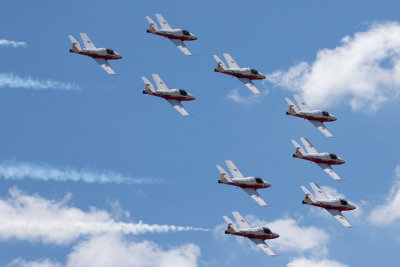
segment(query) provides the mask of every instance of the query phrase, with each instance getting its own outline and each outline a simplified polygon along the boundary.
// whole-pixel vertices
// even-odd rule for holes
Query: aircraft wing
[[[234,179],[235,178],[244,178],[243,174],[242,174],[232,161],[228,160],[225,161]]]
[[[251,188],[242,188],[245,192],[251,196],[251,198],[252,198],[261,206],[267,206],[267,204],[265,202],[258,193],[255,189]]]
[[[318,185],[314,183],[310,183],[311,187],[313,190],[315,194],[315,197],[317,201],[322,200],[328,200],[330,199],[325,193]]]
[[[156,16],[155,14],[156,18],[158,21],[162,29],[172,29],[171,27],[164,18],[161,14],[156,14]]]
[[[265,242],[264,240],[260,239],[251,238],[249,239],[253,242],[261,249],[267,254],[270,256],[276,256],[276,255],[269,247]]]
[[[86,49],[96,49],[96,47],[90,39],[86,33],[80,33],[80,35],[83,41],[84,45]]]
[[[352,226],[346,219],[342,214],[340,211],[331,209],[327,209],[328,212],[337,219],[340,223],[346,227],[351,228]]]
[[[314,120],[309,120],[310,122],[311,123],[327,137],[331,138],[334,137],[325,126],[322,122]]]
[[[294,98],[298,104],[300,108],[300,110],[305,111],[311,111],[311,109],[302,98],[299,95],[295,95],[293,96]]]
[[[225,58],[228,64],[229,68],[236,69],[240,69],[239,65],[235,62],[237,61],[234,61],[230,54],[226,53],[223,54],[223,55]]]
[[[239,228],[244,228],[244,229],[248,228],[247,229],[251,228],[251,227],[247,222],[241,215],[240,213],[235,211],[236,212],[232,212],[233,215],[236,221],[239,226]]]
[[[94,59],[108,74],[112,74],[112,75],[116,74],[109,64],[108,64],[107,60],[106,60],[102,58],[94,58]]]
[[[176,39],[168,39],[172,41],[178,48],[179,49],[186,55],[189,56],[193,55],[191,53],[183,42],[182,40]]]
[[[254,94],[258,94],[259,95],[261,94],[257,88],[255,86],[250,79],[246,78],[237,78],[242,82],[243,82],[245,86],[251,90]]]
[[[334,179],[338,181],[342,180],[341,179],[332,168],[331,166],[325,163],[317,163],[320,167]]]
[[[189,116],[189,114],[184,108],[180,102],[180,101],[173,99],[166,99],[176,110],[184,116]]]
[[[152,74],[153,79],[156,81],[156,84],[158,88],[158,91],[170,91],[166,85],[163,81],[158,74]]]
[[[308,153],[318,153],[318,152],[308,140],[308,139],[301,137],[300,139],[306,149]]]

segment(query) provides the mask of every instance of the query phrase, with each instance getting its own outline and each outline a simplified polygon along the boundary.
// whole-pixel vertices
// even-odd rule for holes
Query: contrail
[[[0,39],[0,46],[11,46],[15,48],[20,47],[27,47],[27,43],[22,41],[15,41],[3,39]]]
[[[77,170],[69,167],[59,168],[54,167],[44,164],[37,164],[26,162],[17,162],[8,160],[0,163],[0,176],[8,180],[18,180],[29,179],[47,181],[58,181],[62,182],[67,181],[72,181],[76,182],[81,181],[87,183],[102,183],[100,184],[110,183],[123,184],[121,183],[132,184],[144,184],[165,183],[164,179],[148,177],[133,177],[124,175],[110,171],[97,171],[86,169]]]
[[[66,204],[72,195],[68,195],[62,200],[57,202],[53,200],[45,199],[37,194],[29,195],[14,187],[9,190],[10,197],[7,199],[0,198],[0,239],[5,240],[15,238],[20,240],[39,241],[46,243],[67,244],[83,236],[92,236],[109,233],[113,234],[136,235],[150,233],[164,233],[188,231],[208,231],[208,229],[186,226],[151,224],[147,224],[140,221],[138,223],[117,221],[107,211],[90,207],[87,212],[76,207],[71,207]]]
[[[67,82],[67,83],[49,79],[47,80],[40,80],[34,79],[30,77],[20,77],[12,73],[0,73],[0,88],[6,87],[14,89],[22,88],[22,89],[45,90],[72,90],[76,91],[81,90],[79,86],[75,84]]]

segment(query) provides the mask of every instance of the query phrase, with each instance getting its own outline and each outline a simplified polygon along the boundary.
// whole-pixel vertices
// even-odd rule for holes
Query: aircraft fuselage
[[[302,159],[311,161],[317,163],[323,163],[331,165],[340,165],[345,163],[345,161],[334,154],[332,153],[312,153],[302,154],[295,152],[297,153],[293,154],[293,157],[301,158]]]
[[[170,39],[178,39],[184,41],[193,41],[198,39],[195,35],[186,30],[180,29],[161,29],[157,31],[148,29],[146,33],[150,33],[158,35],[169,38]]]
[[[231,185],[243,188],[251,188],[256,189],[267,188],[271,186],[269,183],[260,178],[256,177],[248,177],[244,178],[231,178],[232,182],[230,182],[226,180],[218,180],[218,183],[222,183],[224,184]]]
[[[173,90],[165,91],[158,91],[154,92],[147,90],[143,90],[143,94],[147,94],[159,97],[166,99],[172,99],[180,101],[190,101],[195,99],[195,97],[184,90],[180,89],[171,89]]]
[[[105,48],[89,49],[85,49],[79,50],[74,47],[70,49],[71,54],[72,53],[75,53],[88,56],[94,58],[102,58],[106,60],[112,60],[121,59],[122,57],[121,55],[115,52],[111,49]]]
[[[216,69],[213,71],[218,72],[230,75],[239,78],[246,78],[252,80],[261,80],[266,78],[266,76],[258,72],[257,70],[248,68],[232,69],[230,68],[224,69],[218,65]]]
[[[252,239],[263,239],[261,240],[274,239],[279,237],[279,235],[275,233],[274,233],[267,227],[261,227],[245,229],[239,229],[238,231],[234,231],[232,228],[228,227],[228,228],[225,232],[225,234],[229,234],[234,235],[246,237]]]
[[[302,204],[306,204],[322,208],[327,209],[342,211],[346,211],[353,210],[356,208],[354,205],[348,203],[346,200],[342,199],[326,200],[322,201],[318,201],[314,202],[308,198],[306,197],[302,202]]]
[[[290,110],[285,113],[288,115],[290,115],[302,118],[309,120],[314,120],[322,122],[328,122],[335,121],[338,119],[325,111],[316,110],[312,111],[305,111],[295,112],[294,110],[288,109]]]

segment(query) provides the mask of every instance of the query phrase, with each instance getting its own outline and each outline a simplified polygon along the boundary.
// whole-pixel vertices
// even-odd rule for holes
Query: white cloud
[[[197,245],[191,244],[187,244],[167,249],[163,249],[155,243],[150,241],[134,242],[128,242],[118,235],[112,235],[108,234],[94,237],[75,246],[72,251],[67,257],[65,267],[95,267],[99,266],[106,267],[110,266],[131,267],[150,267],[154,266],[165,267],[173,267],[177,266],[194,267],[198,266],[198,259],[200,256],[200,249]],[[19,258],[10,263],[7,267],[61,267],[61,264],[53,262],[48,259],[43,259],[33,262],[28,262]]]
[[[290,261],[287,265],[287,267],[347,267],[348,265],[340,263],[340,262],[332,260],[324,259],[310,259],[302,257],[300,258],[296,258]]]
[[[265,226],[269,227],[271,231],[280,235],[278,238],[270,240],[266,240],[271,248],[277,253],[288,251],[291,252],[303,252],[310,251],[313,253],[321,255],[327,253],[327,249],[326,245],[328,241],[329,237],[328,233],[323,230],[312,226],[306,227],[300,226],[299,222],[290,217],[286,217],[270,222],[258,219],[252,215],[247,215],[246,219],[252,227]],[[213,233],[216,238],[222,241],[227,239],[223,237],[226,225],[219,224],[214,228]],[[238,238],[237,240],[240,244],[244,245],[255,246],[250,242],[243,242],[243,238]]]
[[[8,87],[9,88],[15,89],[19,88],[23,89],[44,90],[72,90],[76,91],[81,89],[77,84],[61,82],[49,79],[47,80],[40,80],[34,79],[30,77],[20,77],[12,73],[0,73],[0,88]]]
[[[46,199],[38,195],[29,195],[21,191],[14,187],[9,190],[10,197],[7,199],[0,198],[0,239],[5,240],[13,238],[21,240],[36,241],[40,241],[44,243],[67,244],[83,236],[91,236],[109,233],[136,235],[147,233],[162,233],[184,231],[205,231],[208,229],[170,225],[146,224],[141,221],[137,223],[133,223],[117,221],[106,211],[90,207],[88,212],[66,205],[71,195],[68,195],[62,200],[58,202]]]
[[[143,177],[133,177],[124,175],[110,171],[98,171],[87,169],[76,170],[70,167],[58,168],[50,166],[46,164],[38,164],[26,162],[17,162],[10,160],[0,162],[0,177],[11,180],[18,180],[29,179],[47,181],[57,181],[61,182],[68,181],[72,181],[76,182],[81,181],[87,183],[115,183],[119,184],[123,183],[130,184],[145,184],[164,183],[165,181],[159,178]]]
[[[315,61],[311,63],[302,62],[292,67],[287,71],[277,71],[267,76],[267,79],[276,85],[301,93],[307,102],[316,108],[331,106],[345,101],[349,103],[354,110],[362,110],[373,111],[379,108],[382,103],[395,99],[400,95],[400,24],[396,22],[373,24],[367,31],[355,33],[353,37],[347,36],[342,39],[340,45],[332,49],[323,49],[318,51]]]
[[[27,43],[22,41],[15,41],[3,39],[0,39],[0,46],[11,46],[15,48],[20,47],[27,47]]]
[[[248,104],[254,104],[261,103],[261,102],[266,94],[269,92],[267,91],[263,92],[262,95],[257,95],[252,93],[244,97],[243,98],[240,94],[239,96],[239,91],[238,89],[234,89],[230,91],[226,98],[231,100],[237,103]]]
[[[395,170],[395,181],[394,181],[390,191],[383,204],[377,206],[373,209],[368,217],[369,222],[374,225],[379,226],[386,226],[391,224],[400,219],[400,165],[398,165]]]

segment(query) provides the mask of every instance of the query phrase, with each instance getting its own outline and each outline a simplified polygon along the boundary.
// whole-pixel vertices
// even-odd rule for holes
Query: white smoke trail
[[[75,84],[67,82],[67,83],[62,82],[49,79],[47,80],[40,80],[34,79],[30,77],[20,77],[12,73],[0,73],[0,88],[6,87],[14,89],[21,88],[25,89],[42,90],[72,90],[76,91],[81,89],[79,86]]]
[[[10,180],[18,180],[29,179],[47,181],[72,181],[76,182],[80,181],[88,183],[115,183],[119,184],[123,183],[130,184],[143,184],[166,183],[163,179],[158,178],[144,177],[137,178],[135,177],[127,176],[110,171],[96,171],[87,169],[77,170],[69,167],[57,168],[44,164],[37,164],[26,162],[17,162],[8,160],[0,163],[0,177]]]
[[[10,196],[8,199],[0,199],[0,239],[7,240],[13,238],[21,240],[40,241],[46,243],[67,244],[83,236],[94,236],[102,234],[117,234],[136,235],[148,233],[163,233],[189,231],[209,231],[207,229],[185,226],[151,224],[147,224],[140,221],[136,223],[115,221],[107,211],[97,209],[91,206],[88,213],[78,208],[67,206],[70,195],[58,202],[46,199],[37,194],[29,195],[14,187],[9,190]]]
[[[11,46],[15,48],[20,47],[27,47],[27,43],[22,41],[15,41],[3,39],[0,39],[0,46]]]

